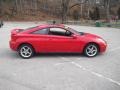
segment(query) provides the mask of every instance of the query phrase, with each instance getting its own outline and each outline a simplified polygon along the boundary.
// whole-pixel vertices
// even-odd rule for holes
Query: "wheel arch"
[[[99,51],[97,52],[100,52],[100,45],[98,43],[94,42],[90,42],[88,43],[84,46],[83,51],[84,53],[85,48],[90,44],[95,44],[97,47]]]
[[[17,48],[17,52],[19,48],[23,45],[30,45],[34,51],[35,52],[36,52],[35,49],[32,44],[31,44],[27,42],[22,42],[24,43],[20,43]]]

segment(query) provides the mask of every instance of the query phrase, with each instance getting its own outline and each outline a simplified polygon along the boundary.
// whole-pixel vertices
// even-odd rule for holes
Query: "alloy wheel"
[[[19,54],[21,57],[26,59],[32,57],[34,52],[33,51],[32,47],[29,45],[22,45],[19,49]]]
[[[87,46],[85,50],[85,54],[89,57],[93,57],[97,55],[98,53],[98,47],[96,45],[92,44],[91,44]]]

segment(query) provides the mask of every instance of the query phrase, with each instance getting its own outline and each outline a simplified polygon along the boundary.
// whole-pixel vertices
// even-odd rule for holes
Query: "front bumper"
[[[107,47],[107,43],[102,43],[100,46],[100,53],[104,53],[106,51]]]

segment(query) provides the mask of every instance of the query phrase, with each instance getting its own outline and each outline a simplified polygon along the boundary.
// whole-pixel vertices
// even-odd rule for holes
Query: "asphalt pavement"
[[[120,90],[120,29],[111,28],[95,27],[93,27],[69,25],[67,25],[74,29],[82,32],[87,32],[99,35],[107,41],[108,45],[108,47],[106,52],[97,56],[98,57],[90,58],[77,54],[39,54],[34,57],[30,59],[23,59],[19,57],[17,53],[13,51],[9,48],[10,32],[12,29],[17,28],[25,28],[38,25],[42,23],[26,22],[5,22],[4,26],[0,29],[0,90]]]

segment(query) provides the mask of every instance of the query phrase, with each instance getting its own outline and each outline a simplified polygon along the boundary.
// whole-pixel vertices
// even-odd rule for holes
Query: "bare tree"
[[[104,5],[106,12],[106,19],[109,20],[110,18],[110,4],[111,0],[103,0]]]
[[[61,10],[62,23],[66,23],[65,22],[67,18],[67,13],[69,9],[69,6],[70,0],[62,0],[61,4],[62,12]]]
[[[120,6],[117,12],[118,16],[118,19],[120,19]]]
[[[2,5],[3,7],[2,3],[3,5],[3,0],[0,0],[0,17],[2,14],[2,7],[3,9]]]

